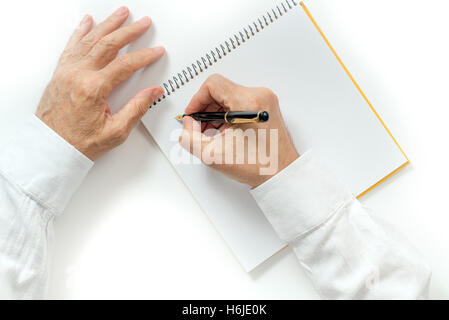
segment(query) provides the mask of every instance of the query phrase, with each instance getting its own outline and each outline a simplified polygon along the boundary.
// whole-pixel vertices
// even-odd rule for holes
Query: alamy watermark
[[[215,129],[210,129],[202,133],[198,123],[194,123],[195,128],[191,131],[181,129],[175,130],[170,134],[170,142],[178,142],[181,135],[180,144],[175,143],[170,151],[169,157],[172,163],[177,164],[198,164],[203,163],[210,166],[215,165],[259,165],[259,175],[273,175],[278,171],[279,159],[279,134],[277,129],[257,129],[249,128],[244,130],[239,128],[229,128],[222,131]],[[184,151],[189,149],[190,153]]]

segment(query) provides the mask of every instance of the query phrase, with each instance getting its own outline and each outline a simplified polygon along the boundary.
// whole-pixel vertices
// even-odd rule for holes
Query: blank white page
[[[219,73],[242,85],[249,86],[263,86],[271,89],[279,96],[281,109],[292,137],[301,154],[312,148],[316,154],[340,179],[346,183],[355,195],[360,194],[403,165],[407,160],[356,88],[301,7],[298,5],[194,79],[152,109],[142,120],[169,160],[172,152],[186,153],[178,145],[178,137],[182,126],[173,119],[178,114],[182,114],[191,98],[210,74]],[[250,194],[248,187],[239,184],[200,164],[187,165],[173,163],[174,167],[246,270],[251,270],[285,246],[279,239]],[[141,72],[138,79],[139,83],[149,83],[155,78],[150,74],[158,69],[157,65]],[[206,53],[201,51],[191,59],[192,63]],[[232,30],[223,30],[223,35],[232,36]],[[255,21],[258,17],[249,17],[248,23]],[[172,76],[183,70],[171,70]],[[224,41],[225,37],[216,39],[218,44]]]

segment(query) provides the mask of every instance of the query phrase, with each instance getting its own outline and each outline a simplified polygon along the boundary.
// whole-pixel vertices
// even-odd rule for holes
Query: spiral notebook
[[[225,177],[201,164],[179,164],[180,155],[190,157],[178,144],[181,126],[173,117],[182,113],[190,100],[207,77],[213,73],[219,73],[242,85],[270,87],[279,97],[281,108],[287,125],[298,150],[302,153],[310,149],[343,181],[347,184],[355,195],[361,196],[406,166],[409,162],[405,155],[329,43],[304,4],[291,0],[284,0],[272,8],[268,8],[263,16],[248,18],[248,24],[232,33],[234,27],[230,21],[229,37],[217,38],[218,44],[206,53],[198,52],[198,56],[191,58],[192,63],[181,70],[167,70],[164,74],[171,77],[162,83],[166,95],[152,107],[142,121],[226,242],[246,271],[250,271],[287,246],[278,237],[249,193],[249,188]],[[138,82],[143,83],[154,83],[156,71],[151,67],[139,75]]]

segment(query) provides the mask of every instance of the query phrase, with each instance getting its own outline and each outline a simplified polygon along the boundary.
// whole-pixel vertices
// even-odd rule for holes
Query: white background
[[[314,299],[318,296],[290,250],[286,250],[249,274],[245,273],[146,131],[139,125],[126,144],[99,160],[63,215],[56,222],[56,238],[49,294],[49,298],[183,298]],[[447,165],[449,61],[449,2],[444,0],[421,1],[411,0],[338,0],[310,0],[307,6],[343,60],[410,158],[412,166],[364,198],[362,202],[373,209],[373,213],[389,221],[419,249],[433,271],[431,299],[449,298],[449,244],[447,196],[447,183],[449,176]],[[50,78],[58,57],[71,31],[86,12],[93,12],[97,22],[123,3],[133,8],[135,1],[103,1],[93,5],[86,1],[48,1],[13,1],[3,4],[0,16],[0,39],[2,46],[0,61],[0,147],[5,144],[27,114],[35,110],[43,89]],[[214,17],[204,13],[216,11],[219,23],[238,29],[233,23],[236,18],[249,17],[276,2],[272,0],[229,1],[169,1],[178,20],[158,24],[171,26],[175,33],[178,28],[198,30],[189,37],[179,36],[179,42],[190,47],[212,28],[209,24]],[[168,17],[167,1],[148,0],[148,12],[133,12],[135,17],[150,15],[156,22],[158,17]],[[169,54],[172,59],[184,53],[180,50]],[[102,7],[102,15],[98,14],[98,7]]]

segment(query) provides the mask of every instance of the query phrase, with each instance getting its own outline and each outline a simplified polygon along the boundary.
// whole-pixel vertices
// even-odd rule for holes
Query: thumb
[[[146,113],[150,108],[152,104],[156,101],[164,94],[164,90],[160,87],[150,87],[140,91],[123,107],[114,116],[121,126],[125,127],[130,131],[140,120]]]

